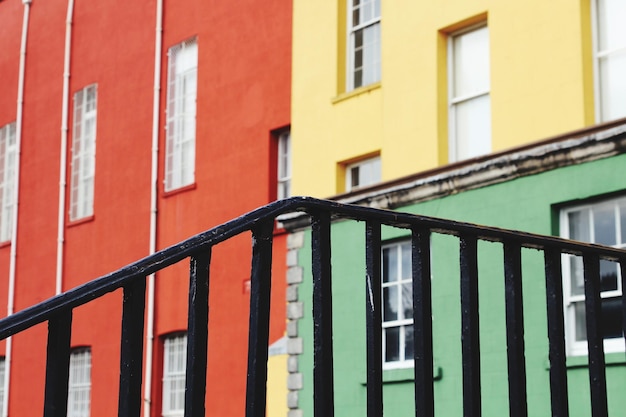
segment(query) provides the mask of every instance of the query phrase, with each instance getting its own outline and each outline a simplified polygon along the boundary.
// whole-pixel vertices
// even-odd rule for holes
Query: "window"
[[[93,215],[94,188],[95,172],[96,132],[97,94],[97,86],[94,84],[74,93],[74,114],[71,168],[70,220],[76,220]]]
[[[0,410],[4,410],[5,392],[5,388],[6,368],[6,362],[5,357],[0,357]]]
[[[168,54],[169,58],[167,104],[166,145],[165,174],[165,190],[168,191],[194,183],[195,159],[196,114],[197,78],[198,53],[196,39],[191,39],[169,49]]]
[[[411,242],[401,242],[383,246],[382,251],[382,279],[383,319],[383,363],[386,368],[404,367],[413,365],[414,348],[413,327],[411,253]]]
[[[352,191],[362,187],[374,184],[381,180],[381,164],[380,157],[374,157],[347,165],[345,170],[346,176],[345,181],[346,187],[346,191]]]
[[[349,37],[348,44],[348,77],[347,84],[349,90],[380,81],[381,76],[380,49],[381,38],[380,25],[380,0],[348,0],[348,33]]]
[[[13,224],[14,196],[14,190],[16,174],[16,157],[17,153],[16,136],[16,122],[0,127],[0,242],[8,241],[12,238]]]
[[[626,26],[624,22],[626,18],[626,3],[622,0],[594,0],[595,18],[595,50],[596,96],[597,119],[601,122],[626,117],[626,79],[623,75],[626,71]]]
[[[626,196],[573,207],[561,210],[561,233],[563,237],[580,241],[595,243],[621,248],[626,247]],[[564,297],[568,354],[587,354],[585,315],[583,262],[580,256],[564,256],[563,270],[564,274]],[[605,340],[605,352],[624,350],[622,336],[621,305],[622,288],[620,271],[616,263],[602,260],[600,264],[600,270],[603,326],[601,330]]]
[[[278,138],[278,152],[277,183],[278,187],[277,192],[277,199],[283,199],[291,196],[291,139],[289,130],[280,134]]]
[[[91,352],[89,348],[81,348],[73,351],[70,356],[67,416],[70,417],[89,417],[90,413],[91,370]]]
[[[185,334],[179,334],[166,337],[164,341],[163,387],[163,393],[162,416],[183,416],[184,412],[185,398],[186,353],[187,338]]]
[[[449,87],[449,118],[450,122],[449,139],[449,157],[451,162],[470,158],[489,153],[491,149],[491,138],[490,81],[489,34],[487,25],[452,35],[449,39],[449,71],[448,75]]]

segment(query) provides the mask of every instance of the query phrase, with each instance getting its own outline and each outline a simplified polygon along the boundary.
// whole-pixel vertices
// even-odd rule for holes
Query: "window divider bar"
[[[366,333],[367,355],[367,417],[383,417],[382,367],[382,308],[381,253],[381,224],[376,221],[367,221],[366,226]]]
[[[463,401],[464,417],[481,417],[481,388],[480,367],[479,312],[477,250],[477,237],[465,234],[460,237],[461,298],[462,352],[463,384]]]
[[[591,398],[592,414],[593,417],[604,417],[608,416],[607,401],[605,359],[603,345],[600,285],[600,262],[598,254],[583,253],[584,273],[585,310],[587,338],[589,359],[589,371]]]
[[[569,416],[565,339],[565,331],[563,311],[563,300],[562,263],[560,251],[551,248],[544,251],[545,265],[547,319],[549,346],[551,401],[552,416]]]
[[[274,220],[270,219],[262,222],[252,230],[253,245],[252,252],[250,307],[249,335],[248,346],[248,371],[246,393],[246,417],[266,417],[266,390],[269,335],[272,253]]]
[[[413,301],[414,350],[415,396],[415,403],[416,417],[434,417],[433,357],[432,312],[431,266],[430,259],[431,254],[430,243],[431,233],[429,229],[421,228],[412,228],[412,267]]]
[[[524,417],[528,416],[527,405],[527,395],[525,357],[523,306],[522,271],[521,260],[521,245],[516,242],[504,242],[505,296],[508,372],[509,396],[509,412],[511,417]]]
[[[209,249],[199,254],[192,256],[190,260],[190,279],[188,313],[187,349],[186,358],[185,417],[205,415],[206,380],[208,347],[208,307],[209,285],[209,272],[211,256],[211,247]]]
[[[121,339],[120,356],[120,377],[118,411],[118,417],[139,417],[141,413],[143,353],[143,345],[146,281],[146,277],[140,277],[123,288],[123,305]]]
[[[315,213],[312,217],[312,267],[313,283],[314,365],[314,417],[334,417],[334,373],[332,335],[332,276],[331,259],[330,216],[329,212],[321,211]]]
[[[70,352],[72,317],[72,309],[66,309],[48,321],[48,338],[46,368],[46,376],[44,402],[44,417],[66,417],[67,413]]]

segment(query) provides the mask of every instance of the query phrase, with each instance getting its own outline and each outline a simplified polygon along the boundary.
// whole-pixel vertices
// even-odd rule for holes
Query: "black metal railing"
[[[596,417],[608,415],[604,351],[601,330],[600,259],[620,262],[622,287],[626,287],[626,252],[622,250],[525,233],[302,197],[296,197],[270,204],[109,274],[15,314],[0,321],[0,339],[6,338],[40,323],[48,322],[48,340],[44,416],[66,416],[72,310],[121,287],[123,292],[119,403],[119,416],[139,417],[141,404],[142,364],[146,277],[188,257],[190,261],[190,279],[185,416],[204,416],[207,360],[208,295],[211,252],[213,247],[243,232],[251,231],[253,240],[246,410],[247,417],[265,417],[272,245],[275,220],[280,215],[292,212],[304,212],[311,217],[314,344],[314,416],[330,417],[334,415],[332,303],[331,278],[331,222],[337,218],[366,222],[366,245],[367,405],[368,417],[382,416],[383,402],[382,392],[381,229],[383,225],[411,230],[412,249],[415,398],[416,417],[434,416],[432,314],[430,278],[431,262],[430,238],[432,234],[456,235],[460,242],[463,392],[463,416],[481,416],[481,383],[478,302],[477,246],[480,240],[502,243],[504,251],[505,293],[510,416],[527,416],[526,372],[525,368],[521,254],[522,248],[533,248],[544,252],[550,371],[551,407],[553,416],[568,416],[561,261],[563,252],[583,257],[584,265],[585,299],[592,415]],[[626,302],[622,303],[622,325],[626,327]]]

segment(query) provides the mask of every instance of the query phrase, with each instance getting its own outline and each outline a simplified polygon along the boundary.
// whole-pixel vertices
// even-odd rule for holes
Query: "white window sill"
[[[405,368],[383,369],[383,384],[394,383],[414,382],[414,369],[412,366]],[[436,381],[442,379],[443,373],[441,368],[435,364],[433,367],[433,380]],[[365,376],[361,383],[363,385],[367,385],[367,381]]]
[[[588,368],[588,356],[586,354],[578,356],[568,356],[566,359],[566,368],[571,369],[584,368]],[[605,362],[606,366],[621,366],[626,365],[626,357],[623,352],[614,352],[610,353],[605,353]],[[550,364],[549,359],[546,358],[545,363],[545,369],[548,370],[550,369]]]
[[[374,83],[359,87],[350,91],[345,92],[340,94],[331,99],[332,104],[336,104],[338,103],[363,94],[368,93],[374,90],[381,88],[381,81]]]

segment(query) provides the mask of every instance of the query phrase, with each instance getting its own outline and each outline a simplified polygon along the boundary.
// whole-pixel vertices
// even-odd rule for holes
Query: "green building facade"
[[[570,134],[521,148],[339,196],[336,200],[434,217],[626,247],[626,153],[626,125],[624,121]],[[340,220],[332,225],[334,373],[336,416],[366,416],[365,253],[365,224]],[[410,230],[384,228],[382,257],[384,334],[383,351],[384,410],[386,416],[413,416],[414,396],[411,342],[412,336],[410,306]],[[431,241],[435,415],[462,416],[461,324],[458,237],[433,234]],[[289,404],[292,415],[313,416],[313,353],[311,251],[310,232],[302,220],[292,219],[285,223],[292,231],[289,247],[288,333],[289,339]],[[508,415],[508,396],[503,257],[502,244],[481,242],[478,247],[482,402],[483,414],[487,416]],[[525,248],[522,254],[528,416],[550,416],[550,394],[545,281],[543,253]],[[590,416],[590,400],[584,328],[580,315],[580,259],[563,257],[566,336],[570,414],[574,416]],[[626,409],[626,359],[621,331],[621,285],[616,264],[602,263],[603,315],[605,321],[608,401],[610,414],[619,415]]]

